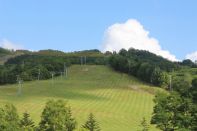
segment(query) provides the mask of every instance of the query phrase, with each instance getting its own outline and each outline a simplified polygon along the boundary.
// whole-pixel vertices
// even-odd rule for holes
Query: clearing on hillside
[[[154,97],[154,93],[160,89],[148,86],[140,82],[136,79],[125,74],[119,73],[114,71],[106,66],[86,65],[88,66],[73,65],[75,66],[70,67],[68,73],[68,78],[63,77],[56,77],[53,82],[50,80],[39,81],[25,82],[22,88],[21,95],[17,95],[17,84],[12,85],[0,86],[0,104],[2,105],[8,102],[14,104],[17,108],[19,113],[21,114],[26,111],[28,112],[36,123],[40,122],[40,117],[43,108],[47,100],[52,99],[62,99],[67,100],[72,109],[73,115],[76,119],[78,123],[78,130],[86,120],[89,113],[92,112],[95,116],[100,126],[103,131],[136,131],[141,128],[139,128],[140,122],[144,116],[148,121],[150,120],[154,104],[152,100]],[[158,130],[151,126],[151,131]]]

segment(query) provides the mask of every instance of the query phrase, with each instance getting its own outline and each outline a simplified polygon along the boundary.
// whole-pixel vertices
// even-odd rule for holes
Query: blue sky
[[[60,0],[0,0],[0,41],[8,41],[13,44],[20,45],[24,48],[33,50],[48,49],[56,49],[66,51],[73,51],[78,50],[100,48],[105,38],[104,32],[110,27],[116,23],[124,23],[130,19],[136,20],[143,26],[145,30],[149,32],[149,37],[153,37],[159,41],[159,44],[163,50],[168,50],[171,54],[175,55],[177,59],[184,59],[187,54],[197,51],[197,0],[112,0]]]

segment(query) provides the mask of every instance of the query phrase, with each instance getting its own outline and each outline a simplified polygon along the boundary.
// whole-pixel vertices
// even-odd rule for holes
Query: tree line
[[[34,122],[31,118],[29,113],[25,112],[22,118],[20,118],[17,112],[17,109],[11,104],[7,104],[2,108],[0,108],[0,130],[3,131],[71,131],[75,130],[77,126],[77,122],[75,118],[72,115],[71,109],[64,101],[60,100],[54,101],[56,100],[51,100],[46,103],[41,115],[41,119],[38,125],[36,126]],[[101,129],[93,114],[91,112],[88,117],[86,122],[82,125],[81,126],[80,131],[100,131]]]
[[[140,79],[148,83],[150,83],[157,86],[162,86],[166,87],[168,85],[169,79],[167,72],[180,68],[180,66],[178,63],[174,63],[156,55],[149,52],[148,51],[136,50],[132,48],[128,50],[122,49],[117,53],[115,51],[109,58],[108,63],[112,68],[121,72],[127,73],[127,74],[135,76]]]
[[[41,119],[39,123],[35,125],[35,123],[28,112],[24,112],[21,118],[19,116],[17,110],[15,106],[11,104],[7,104],[3,107],[0,108],[0,130],[3,131],[73,131],[77,129],[78,124],[76,120],[73,116],[72,114],[71,107],[67,105],[66,101],[60,100],[49,100],[46,104],[41,114]],[[87,116],[87,120],[82,125],[78,126],[78,130],[81,131],[100,131],[102,130],[93,113],[91,113]],[[150,126],[149,125],[145,118],[144,117],[140,123],[139,127],[141,131],[149,131]]]

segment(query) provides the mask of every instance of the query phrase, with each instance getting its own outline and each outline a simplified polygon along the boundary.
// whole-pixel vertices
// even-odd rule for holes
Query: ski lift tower
[[[17,95],[20,96],[22,93],[22,82],[23,82],[19,75],[17,75],[17,79],[18,87]]]

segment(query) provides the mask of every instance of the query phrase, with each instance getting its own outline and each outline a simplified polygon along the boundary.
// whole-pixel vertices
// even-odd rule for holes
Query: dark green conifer
[[[88,119],[84,125],[82,127],[88,130],[89,131],[100,131],[101,130],[96,120],[95,119],[94,115],[91,113],[90,112]]]

